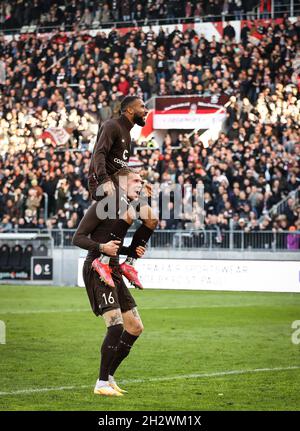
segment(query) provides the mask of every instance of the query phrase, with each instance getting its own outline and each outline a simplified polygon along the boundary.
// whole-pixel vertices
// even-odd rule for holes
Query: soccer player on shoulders
[[[119,261],[119,254],[127,254],[129,249],[122,244],[125,235],[121,234],[122,227],[126,226],[125,232],[134,220],[133,208],[129,206],[119,217],[121,227],[117,241],[111,231],[115,221],[108,218],[101,220],[97,214],[97,202],[90,206],[80,223],[73,238],[73,244],[88,251],[83,268],[83,278],[92,309],[96,316],[102,315],[107,328],[107,332],[101,347],[101,356],[99,376],[94,389],[95,394],[107,396],[121,396],[126,392],[119,387],[114,378],[115,372],[121,363],[128,355],[131,348],[143,330],[143,325],[134,299],[122,278],[123,273]],[[123,168],[113,176],[120,177],[120,190],[122,197],[130,202],[136,202],[139,198],[143,183],[140,175],[130,168]],[[102,252],[111,257],[109,264],[112,275],[114,286],[109,286],[103,282],[93,267],[93,262],[99,257]],[[135,246],[136,257],[142,257],[146,248],[142,246]]]
[[[119,202],[119,187],[113,176],[120,169],[128,166],[131,149],[131,140],[130,131],[134,125],[144,126],[148,112],[142,99],[137,96],[126,96],[121,103],[121,114],[119,118],[105,121],[99,129],[91,160],[88,177],[89,190],[92,198],[100,203],[105,196],[110,196]],[[123,274],[135,287],[142,288],[137,272],[134,266],[135,261],[138,257],[136,252],[137,246],[144,246],[148,241],[157,225],[158,220],[148,203],[147,198],[151,193],[151,189],[149,185],[145,185],[143,189],[144,197],[139,197],[139,216],[143,223],[136,231],[133,236],[132,245],[129,249],[126,261],[120,266],[120,270]],[[102,253],[93,263],[93,267],[98,273],[102,281],[108,285],[113,285],[113,281],[111,277],[111,271],[109,267],[109,256]],[[111,232],[115,239],[126,236],[126,227],[117,217],[113,217],[115,222],[111,228]],[[98,205],[98,215],[100,211]]]

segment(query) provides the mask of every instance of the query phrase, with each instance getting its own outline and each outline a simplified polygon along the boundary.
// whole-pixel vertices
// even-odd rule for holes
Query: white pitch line
[[[300,366],[292,366],[288,367],[281,367],[241,370],[232,370],[217,372],[197,374],[193,374],[165,377],[156,377],[145,379],[136,379],[120,380],[119,384],[127,384],[159,382],[178,380],[191,379],[196,379],[227,376],[234,375],[250,374],[264,372],[287,371],[293,370],[300,369]],[[23,394],[27,394],[47,392],[56,391],[73,390],[77,390],[91,388],[94,386],[88,385],[81,385],[79,386],[67,386],[44,388],[30,389],[26,389],[14,391],[6,392],[0,392],[0,396],[7,396]]]
[[[4,315],[9,314],[13,315],[18,314],[41,314],[46,313],[44,314],[51,313],[60,313],[79,312],[86,312],[91,310],[87,308],[85,309],[51,309],[31,310],[19,310],[11,311],[7,310],[1,311],[0,309],[0,315]]]
[[[141,310],[166,310],[171,309],[169,310],[176,309],[199,309],[222,308],[232,308],[239,307],[243,308],[256,306],[254,307],[265,306],[258,304],[233,304],[223,305],[212,305],[204,306],[206,305],[192,306],[177,306],[147,307],[137,307]],[[83,308],[81,309],[58,309],[24,310],[17,310],[13,311],[7,310],[0,311],[0,316],[3,315],[12,314],[10,315],[27,314],[60,313],[83,312],[92,311],[88,308]]]

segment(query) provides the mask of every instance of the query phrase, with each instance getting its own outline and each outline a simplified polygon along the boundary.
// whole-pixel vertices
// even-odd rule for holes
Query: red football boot
[[[114,288],[115,286],[114,282],[111,275],[112,269],[108,266],[110,265],[100,262],[98,258],[96,258],[92,263],[92,268],[97,272],[99,276],[101,281],[110,287]]]
[[[127,262],[123,262],[120,266],[121,271],[122,273],[134,287],[141,289],[143,289],[143,287],[138,277],[138,273],[136,269],[131,265],[126,263]]]

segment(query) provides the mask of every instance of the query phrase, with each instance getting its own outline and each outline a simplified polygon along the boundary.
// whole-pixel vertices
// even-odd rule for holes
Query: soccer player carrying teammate
[[[101,356],[99,377],[93,393],[108,396],[122,396],[125,391],[119,388],[114,379],[114,373],[121,363],[128,355],[132,346],[143,330],[143,325],[136,307],[135,301],[123,280],[118,254],[127,254],[128,250],[122,244],[125,234],[116,241],[110,230],[115,221],[108,218],[101,220],[97,215],[97,201],[87,211],[80,223],[73,238],[73,244],[89,251],[88,252],[83,269],[83,277],[92,309],[96,316],[102,315],[107,327],[107,332],[101,347]],[[123,168],[113,176],[119,176],[121,198],[131,201],[138,201],[142,185],[142,180],[139,174],[129,168]],[[93,262],[102,252],[111,257],[109,262],[115,287],[111,287],[102,282],[92,265]],[[134,219],[133,208],[130,206],[120,213],[119,219],[123,225],[128,228]],[[146,248],[138,245],[135,249],[136,257],[142,257]]]
[[[112,175],[122,168],[128,166],[131,142],[130,131],[134,124],[144,126],[147,114],[147,110],[142,99],[136,96],[126,96],[121,103],[121,114],[119,118],[105,121],[99,129],[91,160],[88,177],[89,189],[91,195],[94,200],[101,202],[105,196],[109,196],[113,199],[119,200],[119,194],[118,185]],[[128,251],[128,255],[126,261],[120,266],[120,270],[123,274],[135,287],[142,288],[137,272],[133,265],[137,257],[136,248],[145,245],[151,236],[158,222],[154,214],[145,197],[140,197],[139,202],[139,217],[143,223],[136,231],[133,237],[132,243]],[[111,277],[111,270],[108,265],[110,257],[101,252],[100,257],[93,262],[93,267],[98,273],[102,281],[108,285],[113,286],[113,281]],[[127,226],[116,216],[112,218],[116,221],[111,228],[111,235],[116,239],[124,237],[126,233]],[[151,194],[150,185],[144,185],[145,196]],[[101,217],[101,205],[98,205],[98,216]]]

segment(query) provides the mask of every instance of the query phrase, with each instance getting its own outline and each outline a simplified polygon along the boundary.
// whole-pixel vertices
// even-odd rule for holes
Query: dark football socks
[[[115,355],[112,361],[111,365],[109,369],[109,376],[113,376],[115,372],[121,363],[128,355],[134,343],[138,338],[138,336],[136,336],[129,334],[125,329],[119,340],[119,342],[115,351]]]
[[[136,230],[136,231],[133,236],[132,241],[129,248],[128,259],[126,259],[127,264],[128,263],[132,263],[132,259],[137,259],[138,257],[136,253],[136,247],[141,246],[145,247],[147,243],[153,232],[154,231],[143,224]]]
[[[123,332],[123,325],[119,324],[107,328],[107,332],[101,347],[101,360],[99,376],[99,380],[108,381],[108,377],[110,369],[110,365],[114,359],[116,353],[116,349]]]

